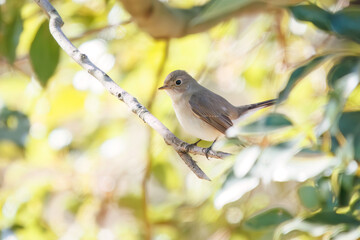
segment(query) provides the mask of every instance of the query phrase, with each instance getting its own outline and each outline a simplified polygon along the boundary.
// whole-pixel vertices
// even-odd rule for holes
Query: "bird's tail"
[[[274,105],[276,103],[277,99],[273,99],[269,100],[257,103],[241,106],[237,107],[239,116],[240,117],[245,114],[249,113],[250,112],[254,112],[251,110],[257,110]]]

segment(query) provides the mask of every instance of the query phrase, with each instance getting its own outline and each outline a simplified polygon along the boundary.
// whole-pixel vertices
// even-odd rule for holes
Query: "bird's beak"
[[[159,90],[168,89],[171,87],[167,85],[164,85],[159,88],[157,89]]]

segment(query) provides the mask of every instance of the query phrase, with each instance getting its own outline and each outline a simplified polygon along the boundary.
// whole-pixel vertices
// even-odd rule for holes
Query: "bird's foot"
[[[189,152],[191,147],[197,146],[197,144],[202,140],[200,139],[194,143],[190,144],[188,144],[185,148],[187,153],[188,152]]]
[[[207,148],[205,151],[205,155],[208,160],[209,160],[208,153],[212,150],[211,147]]]
[[[214,141],[210,146],[211,147],[206,148],[205,153],[206,158],[209,160],[209,159],[208,155],[210,151],[211,151],[213,146],[217,140],[216,138]]]

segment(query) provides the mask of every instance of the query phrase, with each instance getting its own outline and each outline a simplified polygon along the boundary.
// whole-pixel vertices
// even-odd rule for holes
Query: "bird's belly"
[[[178,120],[185,131],[191,135],[203,140],[209,141],[213,141],[223,134],[202,120],[195,116],[195,115],[192,111],[190,106],[185,104],[174,104],[174,109]]]

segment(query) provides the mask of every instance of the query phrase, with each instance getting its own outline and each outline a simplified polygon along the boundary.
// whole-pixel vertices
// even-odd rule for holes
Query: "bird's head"
[[[176,70],[172,72],[165,78],[164,85],[158,89],[161,90],[167,90],[168,93],[183,93],[189,90],[192,86],[197,84],[197,83],[186,71],[180,70]]]

